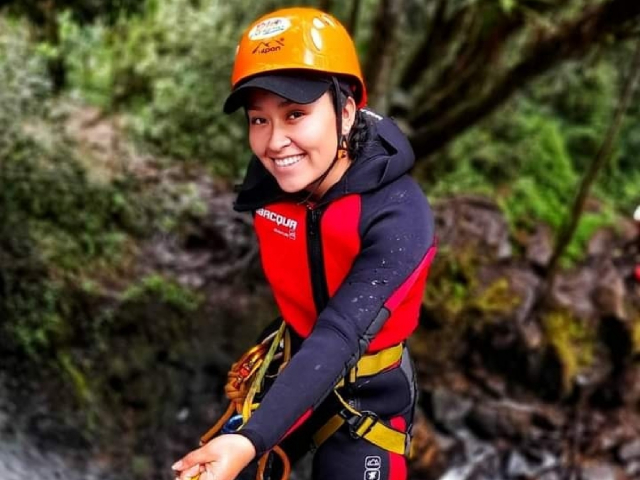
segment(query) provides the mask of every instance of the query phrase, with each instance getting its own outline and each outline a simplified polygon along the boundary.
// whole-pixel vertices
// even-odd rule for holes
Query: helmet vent
[[[323,44],[322,36],[318,30],[314,28],[312,28],[310,32],[312,41],[314,45],[318,50],[322,50]]]
[[[327,15],[323,15],[322,18],[327,24],[333,27],[336,27],[336,25],[334,21]]]

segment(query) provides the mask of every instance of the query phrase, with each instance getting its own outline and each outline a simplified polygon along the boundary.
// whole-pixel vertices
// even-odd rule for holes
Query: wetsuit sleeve
[[[426,269],[433,255],[434,228],[432,214],[421,190],[412,182],[402,182],[401,188],[397,188],[368,202],[367,212],[363,207],[361,223],[361,249],[345,279],[318,318],[314,328],[265,396],[260,406],[240,432],[252,441],[259,455],[272,448],[285,436],[305,420],[367,349],[368,345],[409,289],[409,284],[422,277],[418,273]]]

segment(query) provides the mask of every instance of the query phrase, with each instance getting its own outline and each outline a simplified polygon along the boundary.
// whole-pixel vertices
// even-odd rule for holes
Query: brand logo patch
[[[380,467],[381,469],[381,457],[377,456],[367,456],[365,459],[365,465],[364,480],[380,480],[381,476]]]
[[[259,23],[252,28],[248,34],[248,38],[251,40],[260,40],[272,37],[282,33],[290,28],[291,24],[289,19],[282,17],[278,17],[274,18],[271,18]]]
[[[367,456],[365,460],[365,468],[368,469],[376,469],[380,468],[381,464],[381,460],[380,457],[376,456]]]
[[[366,472],[365,470],[364,480],[380,480],[380,470],[367,470]]]
[[[296,230],[298,223],[297,221],[271,211],[265,208],[261,208],[256,211],[256,214],[276,224],[274,231],[275,232],[288,238],[295,240],[296,236]]]

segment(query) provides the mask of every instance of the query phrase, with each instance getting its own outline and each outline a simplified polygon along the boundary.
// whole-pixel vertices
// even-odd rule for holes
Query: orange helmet
[[[285,8],[261,17],[251,24],[243,34],[238,46],[231,80],[232,93],[225,105],[225,111],[231,111],[238,107],[237,102],[231,102],[234,91],[248,79],[266,73],[271,73],[277,75],[289,73],[284,71],[322,72],[330,76],[335,75],[349,84],[358,107],[363,107],[366,103],[367,95],[354,43],[345,28],[334,17],[314,8]]]

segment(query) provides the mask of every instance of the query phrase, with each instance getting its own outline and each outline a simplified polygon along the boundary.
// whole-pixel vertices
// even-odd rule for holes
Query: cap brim
[[[248,80],[236,87],[226,100],[223,107],[223,111],[228,114],[233,112],[246,104],[246,97],[251,88],[259,88],[273,93],[295,103],[304,104],[312,103],[319,98],[329,89],[331,82],[329,78],[310,78],[301,76],[279,75],[265,75],[252,78]]]

